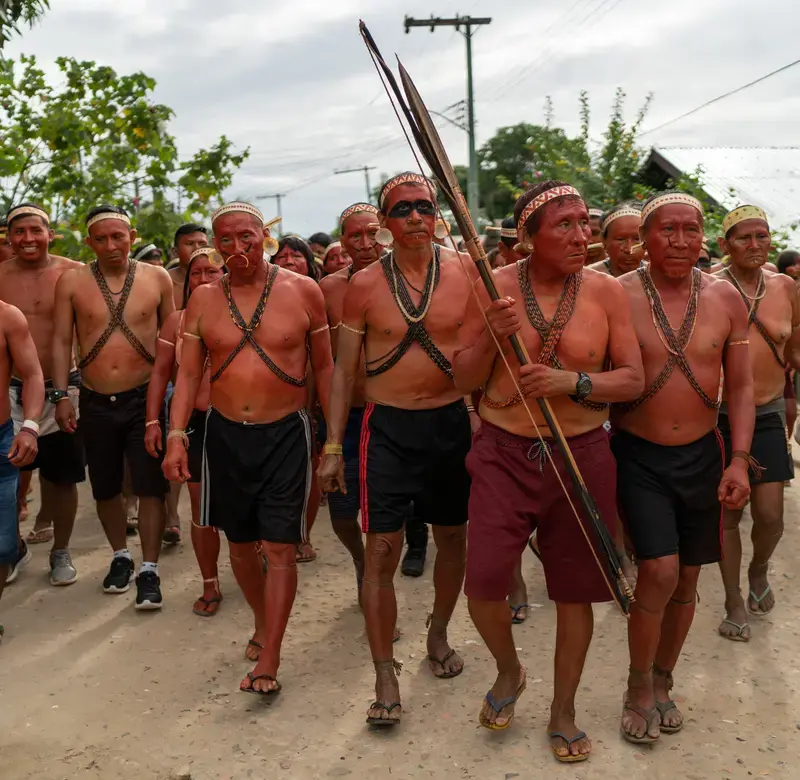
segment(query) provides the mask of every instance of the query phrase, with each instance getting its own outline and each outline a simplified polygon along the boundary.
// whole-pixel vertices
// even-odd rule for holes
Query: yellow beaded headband
[[[518,231],[524,228],[529,218],[540,208],[550,201],[557,198],[568,196],[575,196],[582,198],[579,191],[575,188],[569,185],[562,185],[547,190],[541,193],[531,200],[524,208],[517,222]]]
[[[655,198],[644,207],[641,213],[641,219],[643,224],[655,210],[661,207],[674,204],[687,205],[697,209],[702,218],[703,215],[703,207],[700,201],[692,196],[684,193],[666,193]]]
[[[388,182],[384,187],[381,193],[380,202],[380,206],[383,207],[387,197],[390,192],[397,187],[406,184],[417,184],[429,187],[435,193],[435,187],[431,181],[422,175],[413,173],[405,173],[398,176]]]
[[[743,205],[731,211],[724,217],[722,225],[724,234],[727,234],[732,227],[745,220],[752,219],[762,220],[768,224],[768,220],[766,214],[761,208],[750,205]]]
[[[367,213],[376,215],[380,212],[373,204],[361,203],[357,203],[350,206],[341,213],[339,220],[339,224],[341,228],[344,224],[344,223],[349,217],[359,213]]]
[[[256,207],[250,204],[243,202],[234,202],[224,205],[216,210],[212,215],[211,220],[212,224],[220,217],[226,214],[235,212],[246,213],[256,217],[264,225],[264,218],[262,212]]]
[[[115,212],[103,212],[94,216],[86,222],[86,228],[87,230],[97,223],[104,220],[111,219],[115,219],[121,221],[129,226],[131,225],[131,221],[128,215]]]
[[[635,217],[640,220],[641,216],[641,211],[633,208],[622,208],[608,215],[601,223],[601,230],[604,232],[612,222],[619,218],[626,217]]]
[[[10,223],[14,219],[24,216],[36,216],[42,218],[49,226],[50,220],[49,215],[43,210],[39,208],[31,206],[21,206],[11,210],[7,216],[7,222]]]

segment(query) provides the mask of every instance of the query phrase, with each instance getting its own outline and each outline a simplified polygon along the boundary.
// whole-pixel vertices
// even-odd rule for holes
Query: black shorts
[[[750,453],[764,470],[758,475],[751,469],[749,473],[750,485],[778,482],[782,483],[794,477],[794,464],[787,438],[787,430],[784,416],[776,412],[760,414],[757,406],[755,424]],[[718,426],[724,440],[726,464],[730,463],[732,451],[729,420],[727,414],[720,412]],[[777,400],[785,407],[784,397]]]
[[[89,476],[95,501],[107,501],[121,494],[125,463],[129,466],[131,478],[131,488],[134,495],[140,498],[162,498],[166,495],[168,484],[161,470],[161,458],[153,458],[147,452],[144,445],[146,413],[147,384],[136,388],[111,395],[101,394],[82,385],[80,393],[80,427],[83,433]],[[162,426],[164,422],[162,410],[161,418]]]
[[[610,442],[617,461],[617,493],[620,515],[628,530],[637,558],[646,560],[678,554],[683,565],[698,566],[721,561],[722,508],[717,493],[723,470],[723,445],[719,432],[715,429],[696,441],[682,446],[666,446],[654,443],[624,431],[615,430]]]
[[[370,403],[366,404],[360,439],[360,488],[362,531],[369,533],[391,533],[401,529],[406,519],[413,515],[423,522],[443,526],[459,526],[467,523],[470,483],[465,461],[471,442],[471,430],[467,411],[463,399],[443,407],[427,410],[408,410]]]
[[[192,411],[187,427],[187,433],[189,438],[188,461],[190,475],[189,483],[193,484],[197,484],[201,483],[203,467],[203,451],[206,426],[207,412],[196,409]]]
[[[201,500],[201,524],[220,528],[231,543],[249,543],[261,540],[274,543],[297,544],[307,540],[306,510],[313,477],[311,464],[312,434],[310,419],[305,409],[295,412],[273,423],[250,424],[229,420],[213,409],[208,412],[206,423]]]
[[[41,477],[47,481],[57,485],[71,485],[84,482],[86,478],[86,460],[83,442],[83,432],[82,421],[79,421],[79,427],[75,433],[69,433],[58,431],[38,438],[38,453],[33,463],[22,468],[21,471],[31,471],[39,469]]]
[[[355,520],[358,516],[360,505],[359,450],[361,431],[364,414],[364,407],[353,407],[350,411],[342,444],[345,475],[345,481],[347,488],[347,494],[337,492],[328,494],[328,502],[331,520]]]

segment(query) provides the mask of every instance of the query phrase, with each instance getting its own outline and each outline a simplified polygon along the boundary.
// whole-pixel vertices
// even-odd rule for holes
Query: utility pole
[[[277,217],[282,217],[281,200],[287,196],[286,194],[276,193],[277,194],[258,195],[254,197],[258,200],[276,199]],[[283,233],[283,222],[280,222],[278,232],[279,238]]]
[[[363,172],[365,177],[366,193],[366,203],[371,204],[372,202],[372,193],[370,184],[369,171],[371,170],[375,170],[375,167],[365,166],[361,167],[341,170],[335,170],[333,174],[344,174],[358,172]]]
[[[429,19],[416,19],[406,16],[404,22],[405,33],[409,33],[411,27],[429,27],[432,33],[436,27],[445,26],[454,27],[460,33],[463,26],[466,43],[467,65],[467,112],[469,143],[469,159],[467,197],[468,204],[473,222],[477,221],[479,206],[478,173],[475,131],[474,94],[472,66],[472,47],[473,27],[490,24],[493,19],[486,17],[479,18],[468,16],[458,16],[451,18],[432,17]]]

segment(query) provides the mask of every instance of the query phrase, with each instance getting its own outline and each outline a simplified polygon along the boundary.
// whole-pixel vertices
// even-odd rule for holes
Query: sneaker
[[[15,563],[10,566],[6,581],[6,585],[13,583],[17,578],[21,569],[25,567],[32,559],[32,555],[27,545],[24,540],[22,540],[19,548],[17,560]]]
[[[50,583],[54,586],[67,586],[77,581],[77,572],[72,563],[71,557],[68,550],[52,550],[49,558],[50,566]]]
[[[408,547],[402,562],[401,569],[402,575],[413,577],[418,577],[423,574],[426,560],[426,545],[419,547]]]
[[[139,574],[136,578],[137,594],[135,606],[136,610],[152,610],[161,609],[163,604],[162,595],[160,589],[160,578],[154,571],[146,571]]]
[[[125,557],[115,557],[111,563],[108,574],[103,582],[103,591],[111,594],[128,592],[130,583],[134,581],[135,577],[133,561],[129,558]]]

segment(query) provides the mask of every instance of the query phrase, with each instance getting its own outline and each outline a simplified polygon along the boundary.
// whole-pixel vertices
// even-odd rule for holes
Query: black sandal
[[[660,728],[661,732],[667,734],[675,734],[679,732],[683,729],[683,720],[678,726],[670,726],[663,723],[665,714],[671,710],[675,710],[682,715],[673,699],[669,699],[665,702],[656,701],[655,705],[659,712],[662,722]],[[663,669],[654,663],[653,668],[653,674],[663,677],[667,680],[667,690],[671,691],[674,686],[674,682],[672,673]]]
[[[648,711],[633,703],[626,698],[623,698],[623,716],[626,709],[632,711],[644,720],[646,727],[645,733],[641,738],[629,733],[625,730],[620,721],[620,730],[625,740],[633,744],[651,744],[658,741],[658,737],[651,737],[649,733],[656,718],[660,718],[660,714],[656,705]]]
[[[365,721],[370,725],[379,726],[395,726],[400,723],[400,719],[381,718],[368,716]],[[386,711],[387,715],[391,714],[395,708],[402,707],[401,702],[394,702],[390,704],[387,704],[383,702],[375,701],[370,705],[369,709],[381,708]]]
[[[240,692],[260,695],[265,696],[277,695],[283,688],[276,678],[268,674],[255,675],[251,672],[247,672],[247,677],[250,681],[251,684],[249,688],[239,688]],[[277,683],[277,687],[268,691],[254,689],[253,685],[255,681],[259,680],[264,679]]]
[[[435,657],[435,656],[428,654],[426,659],[429,661],[438,664],[444,671],[444,664],[457,653],[452,649],[441,659]],[[463,671],[463,666],[459,670],[447,672],[443,671],[444,672],[438,676],[432,668],[431,671],[437,679],[450,679],[459,676]]]

